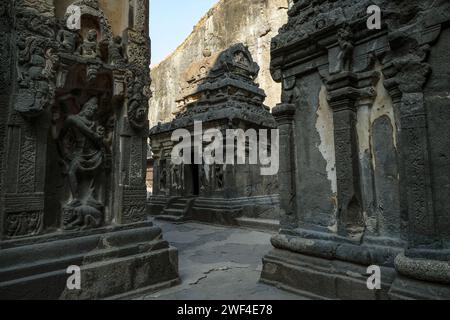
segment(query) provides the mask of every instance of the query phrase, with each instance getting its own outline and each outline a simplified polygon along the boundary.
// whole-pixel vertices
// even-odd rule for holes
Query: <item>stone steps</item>
[[[156,219],[161,220],[174,222],[178,222],[185,221],[186,219],[185,215],[189,205],[189,203],[191,199],[187,198],[180,198],[174,200],[166,206],[163,210],[160,215],[156,216]]]

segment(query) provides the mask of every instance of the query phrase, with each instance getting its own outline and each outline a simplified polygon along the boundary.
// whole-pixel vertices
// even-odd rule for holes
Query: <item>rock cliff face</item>
[[[269,69],[270,61],[270,41],[277,34],[280,27],[287,22],[287,13],[289,0],[221,0],[202,18],[188,38],[169,56],[161,63],[152,68],[151,75],[153,80],[152,87],[153,96],[150,100],[150,109],[149,118],[151,127],[159,122],[170,121],[173,117],[172,113],[177,109],[175,101],[179,96],[183,82],[182,77],[189,65],[198,60],[203,59],[205,55],[219,53],[236,43],[241,42],[247,45],[254,59],[262,69],[256,80],[265,91],[267,95],[266,103],[269,107],[273,107],[279,102],[281,93],[281,86],[272,80]]]

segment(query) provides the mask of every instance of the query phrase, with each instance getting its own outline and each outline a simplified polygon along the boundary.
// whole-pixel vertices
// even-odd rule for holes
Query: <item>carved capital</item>
[[[431,70],[431,66],[423,61],[422,63],[422,58],[414,54],[411,54],[406,57],[395,59],[384,68],[383,72],[386,78],[385,85],[389,92],[392,93],[394,100],[401,98],[402,94],[413,93],[419,93],[423,91],[423,88],[427,81]]]
[[[278,124],[279,125],[283,124],[287,124],[291,122],[294,119],[296,111],[296,106],[293,104],[279,104],[273,109],[272,113],[276,120]]]
[[[370,104],[375,100],[377,94],[375,88],[375,86],[379,79],[379,73],[372,71],[373,72],[358,73],[360,74],[349,72],[344,72],[325,78],[325,82],[328,92],[328,100],[331,108],[335,111],[349,109],[356,111],[357,105]]]

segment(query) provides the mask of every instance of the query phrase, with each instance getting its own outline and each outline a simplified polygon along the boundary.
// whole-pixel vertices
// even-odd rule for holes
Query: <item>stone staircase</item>
[[[187,220],[189,212],[194,204],[195,198],[176,197],[169,200],[169,201],[163,210],[160,215],[156,216],[155,219],[160,220],[174,222],[183,222]]]

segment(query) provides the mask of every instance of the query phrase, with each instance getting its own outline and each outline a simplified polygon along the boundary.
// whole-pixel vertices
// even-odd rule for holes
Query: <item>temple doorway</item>
[[[200,176],[199,178],[200,170],[200,166],[197,164],[195,164],[194,157],[194,152],[192,152],[191,155],[191,164],[186,164],[184,169],[185,175],[186,192],[186,196],[193,196],[198,197],[200,194]]]

